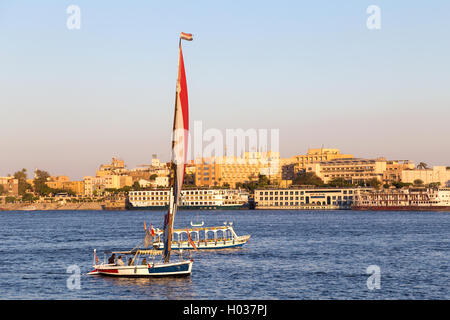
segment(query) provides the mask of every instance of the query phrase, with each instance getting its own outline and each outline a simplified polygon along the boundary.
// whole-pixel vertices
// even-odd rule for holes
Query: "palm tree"
[[[417,165],[417,169],[428,169],[428,165],[425,163],[423,162],[421,162]]]

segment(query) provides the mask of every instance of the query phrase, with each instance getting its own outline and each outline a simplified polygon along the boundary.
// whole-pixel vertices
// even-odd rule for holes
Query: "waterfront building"
[[[438,188],[412,187],[414,188],[394,189],[388,189],[364,191],[356,195],[352,208],[356,210],[437,210],[450,211],[450,188]]]
[[[19,184],[18,180],[13,177],[0,177],[0,196],[17,196],[19,195],[18,184]]]
[[[48,182],[47,180],[46,184],[47,186],[53,189],[57,189],[69,191],[69,190],[73,192],[77,195],[81,195],[84,194],[84,181],[69,181],[69,178],[65,176],[59,176],[57,177],[50,177]]]
[[[92,196],[97,193],[102,192],[104,191],[106,183],[106,181],[105,177],[97,177],[88,176],[84,177],[84,195],[88,196]]]
[[[158,176],[153,180],[151,182],[152,187],[160,187],[164,188],[169,186],[169,177],[167,176]]]
[[[422,180],[423,184],[438,183],[443,187],[450,186],[450,167],[440,166],[435,166],[431,169],[423,169],[403,170],[401,173],[401,181],[405,183],[413,183],[417,180]]]
[[[414,162],[413,162],[409,160],[391,160],[386,162],[386,169],[384,173],[383,174],[383,183],[386,184],[390,184],[394,182],[398,182],[401,181],[402,177],[402,172],[405,170],[410,170],[415,168]]]
[[[128,168],[127,170],[123,160],[116,158],[113,157],[111,163],[112,164],[102,164],[96,172],[96,176],[99,177],[115,175],[127,175],[128,173]]]
[[[281,179],[280,160],[280,156],[279,152],[245,152],[242,157],[229,156],[217,157],[206,159],[204,158],[196,160],[195,167],[195,184],[198,186],[222,186],[227,185],[234,189],[237,183],[244,183],[257,180],[260,174],[268,177],[271,182],[279,182]]]
[[[369,190],[369,188],[329,188],[297,187],[293,187],[289,188],[276,188],[256,189],[254,193],[255,209],[341,209],[349,209],[352,205],[356,195],[362,191]]]
[[[229,189],[186,189],[181,191],[181,207],[187,209],[233,209],[248,207],[248,194],[245,190]],[[129,191],[127,202],[130,209],[157,209],[168,208],[170,189],[154,189],[156,190],[138,191]]]
[[[306,166],[306,172],[313,172],[326,183],[330,182],[331,180],[340,178],[355,184],[375,178],[381,182],[382,182],[384,174],[386,170],[387,161],[383,158],[371,159],[366,159],[354,158],[352,159],[337,159],[329,161],[325,161],[309,164],[311,165]]]
[[[139,186],[142,188],[146,188],[151,187],[151,181],[144,179],[140,179],[139,181],[138,179]]]
[[[100,193],[107,189],[118,189],[122,188],[126,186],[132,186],[133,180],[131,176],[113,175],[109,175],[107,176],[96,177],[88,176],[84,177],[84,194],[88,196],[92,196],[96,193]]]
[[[294,165],[294,174],[298,174],[298,173],[306,170],[307,166],[311,164],[325,161],[329,161],[341,159],[351,159],[355,157],[351,154],[341,154],[339,149],[335,148],[309,148],[306,155],[296,155],[291,158]]]
[[[84,181],[66,181],[68,182],[63,182],[62,190],[69,190],[73,192],[77,195],[83,195],[84,193]]]
[[[152,162],[151,164],[142,164],[128,172],[128,175],[132,177],[133,182],[138,181],[142,179],[147,180],[154,180],[154,176],[160,177],[164,179],[170,175],[169,164],[160,162],[160,160],[153,155]],[[157,181],[162,183],[163,187],[166,184],[162,181]]]
[[[67,176],[51,176],[47,179],[49,183],[50,182],[56,182],[61,183],[70,181],[69,177]]]

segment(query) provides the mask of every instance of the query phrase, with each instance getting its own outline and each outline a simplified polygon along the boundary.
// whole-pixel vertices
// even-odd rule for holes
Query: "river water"
[[[122,279],[85,275],[92,270],[93,248],[102,260],[104,250],[129,250],[142,241],[144,236],[143,221],[161,228],[164,212],[160,211],[18,211],[0,212],[0,299],[159,299],[283,299],[449,299],[450,259],[450,214],[437,212],[390,212],[263,210],[248,210],[218,211],[178,211],[175,227],[187,227],[191,221],[205,221],[205,225],[212,226],[232,221],[238,235],[251,234],[250,243],[241,248],[222,251],[202,251],[192,252],[194,263],[191,277],[174,279]]]

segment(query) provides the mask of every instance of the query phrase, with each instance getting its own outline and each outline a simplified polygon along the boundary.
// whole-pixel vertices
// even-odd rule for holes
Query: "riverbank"
[[[0,210],[8,211],[21,210],[27,210],[25,211],[32,210],[104,210],[106,204],[102,202],[82,202],[80,203],[31,203],[33,204],[25,203],[16,203],[0,204]]]

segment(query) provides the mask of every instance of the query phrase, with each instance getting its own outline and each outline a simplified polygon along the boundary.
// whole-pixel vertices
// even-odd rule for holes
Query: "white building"
[[[407,170],[403,170],[401,174],[401,181],[405,183],[414,183],[415,180],[422,180],[425,185],[432,183],[440,183],[440,185],[444,187],[446,186],[450,186],[450,169],[444,166],[435,166],[431,169],[421,169]]]

